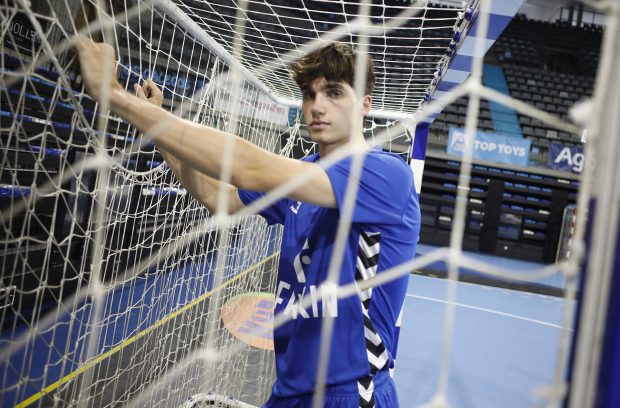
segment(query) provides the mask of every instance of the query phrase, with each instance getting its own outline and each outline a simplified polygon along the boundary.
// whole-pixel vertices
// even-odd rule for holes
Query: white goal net
[[[470,93],[469,132],[476,127],[479,97],[502,101],[555,127],[574,129],[551,115],[517,101],[502,99],[480,85],[480,68],[474,64],[469,81],[436,99],[432,99],[475,14],[485,7],[484,2],[382,0],[358,2],[317,0],[103,1],[52,0],[0,2],[0,106],[0,254],[0,373],[2,406],[128,406],[181,407],[193,395],[192,406],[259,406],[267,399],[274,376],[269,312],[272,307],[281,231],[253,214],[279,196],[276,191],[238,216],[212,215],[182,188],[152,143],[120,118],[110,115],[84,93],[70,39],[78,32],[114,46],[117,57],[117,78],[126,89],[151,78],[164,89],[164,107],[182,118],[234,133],[271,152],[298,159],[314,151],[298,109],[300,94],[285,66],[297,58],[334,40],[350,42],[374,59],[377,78],[372,111],[364,126],[367,140],[411,159],[415,125],[430,118],[457,97]],[[382,279],[392,279],[441,259],[450,261],[450,276],[455,280],[462,265],[511,280],[516,274],[476,263],[461,255],[466,196],[458,197],[450,247],[422,256],[383,275]],[[561,401],[570,335],[570,314],[567,310],[555,381],[547,395],[553,405]],[[575,297],[575,273],[582,253],[576,250],[568,261],[530,274],[532,280],[559,272],[570,278],[565,296]],[[447,307],[442,373],[435,403],[445,400],[454,311]],[[469,188],[471,156],[464,156],[458,194]],[[584,226],[577,224],[572,243],[579,246]],[[479,13],[479,30],[486,30],[484,13]],[[353,296],[352,288],[344,287],[341,296]]]

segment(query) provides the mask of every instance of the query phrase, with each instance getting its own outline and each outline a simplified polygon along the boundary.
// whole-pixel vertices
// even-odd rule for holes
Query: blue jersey
[[[345,199],[351,164],[351,157],[337,163],[326,170],[337,200],[338,208],[325,208],[288,199],[281,199],[262,211],[261,215],[271,224],[279,223],[284,225],[275,297],[275,314],[282,313],[291,317],[290,321],[274,331],[274,341],[277,377],[273,389],[273,396],[289,397],[307,394],[314,390],[320,347],[322,317],[328,315],[335,316],[327,380],[328,386],[360,381],[360,391],[367,387],[369,378],[392,367],[397,337],[395,326],[405,299],[408,275],[375,288],[359,291],[359,295],[339,300],[329,299],[317,301],[319,287],[327,278],[342,206]],[[400,157],[378,150],[371,150],[365,156],[349,234],[339,276],[339,284],[344,285],[369,278],[413,258],[419,235],[420,211],[411,170]],[[240,200],[247,205],[261,197],[263,193],[239,190]],[[313,302],[306,309],[299,306],[300,300],[308,294]],[[303,160],[313,162],[319,160],[318,153]]]

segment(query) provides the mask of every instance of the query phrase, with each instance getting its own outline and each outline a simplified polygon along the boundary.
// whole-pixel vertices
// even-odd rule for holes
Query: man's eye
[[[328,95],[331,97],[339,97],[343,95],[342,91],[338,90],[333,90],[328,93]]]

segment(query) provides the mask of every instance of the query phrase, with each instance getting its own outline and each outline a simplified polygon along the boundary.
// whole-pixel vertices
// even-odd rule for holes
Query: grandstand
[[[512,20],[485,56],[485,65],[500,67],[503,78],[503,88],[509,95],[567,120],[570,107],[592,95],[596,70],[598,66],[603,27],[599,25],[589,24],[574,26],[564,21],[551,22],[532,19],[520,13]],[[517,114],[518,126],[516,130],[505,129],[510,123],[511,118],[493,117],[488,101],[481,104],[479,129],[486,131],[496,131],[523,136],[532,141],[531,160],[533,166],[545,167],[549,143],[558,142],[568,145],[582,145],[581,135],[560,131],[524,114]],[[429,147],[442,151],[447,143],[447,130],[451,127],[464,127],[468,98],[461,98],[445,108],[432,125]],[[482,81],[493,88],[493,76],[488,71]]]
[[[473,206],[468,219],[466,249],[479,252],[550,263],[557,260],[564,209],[568,205],[575,205],[578,180],[574,175],[549,172],[548,164],[550,144],[582,148],[584,135],[555,128],[538,119],[483,99],[480,104],[478,130],[485,132],[495,132],[531,141],[527,168],[521,168],[518,175],[512,168],[495,167],[492,163],[483,163],[474,168],[476,185],[472,186]],[[591,97],[601,44],[603,27],[593,24],[573,25],[566,21],[541,21],[517,13],[485,55],[482,81],[486,86],[569,121],[569,111],[574,105]],[[422,241],[435,245],[447,245],[452,222],[454,190],[458,165],[448,158],[444,157],[451,128],[464,128],[469,99],[463,96],[444,108],[430,128],[428,147],[430,156],[439,156],[427,159],[422,199],[425,209],[425,230],[422,235]],[[488,200],[490,195],[503,202],[503,212],[492,211],[497,201]]]

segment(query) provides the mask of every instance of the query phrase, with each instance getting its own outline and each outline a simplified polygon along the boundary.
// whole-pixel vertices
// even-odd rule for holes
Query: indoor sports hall
[[[401,408],[514,408],[527,407],[620,408],[620,138],[620,84],[615,67],[620,63],[620,2],[613,0],[0,0],[0,405],[4,407],[160,407],[164,408],[261,407],[269,398],[276,375],[273,331],[296,319],[321,314],[318,357],[298,356],[315,370],[311,407],[323,407],[335,337],[331,306],[407,277],[404,304],[396,323],[397,346],[390,369]],[[312,292],[284,297],[278,275],[283,237],[283,225],[266,222],[262,211],[288,198],[314,176],[308,173],[292,178],[231,214],[225,189],[218,188],[216,210],[210,212],[180,183],[154,140],[171,125],[163,114],[152,131],[143,132],[111,110],[112,91],[104,87],[99,100],[88,96],[76,52],[80,38],[107,44],[113,69],[101,69],[128,91],[150,79],[163,93],[163,109],[183,119],[227,134],[219,180],[232,184],[236,137],[279,156],[300,160],[319,152],[303,113],[303,94],[289,73],[288,65],[336,40],[355,47],[358,62],[370,55],[376,77],[371,106],[361,130],[369,147],[397,155],[411,169],[420,207],[419,238],[414,258],[346,285],[338,276],[354,211],[364,153],[346,145],[318,162],[325,171],[348,158],[352,163],[327,278]],[[364,95],[365,70],[356,69],[352,85],[356,97]],[[303,202],[292,200],[288,211],[296,214]],[[285,301],[286,313],[273,313]]]

